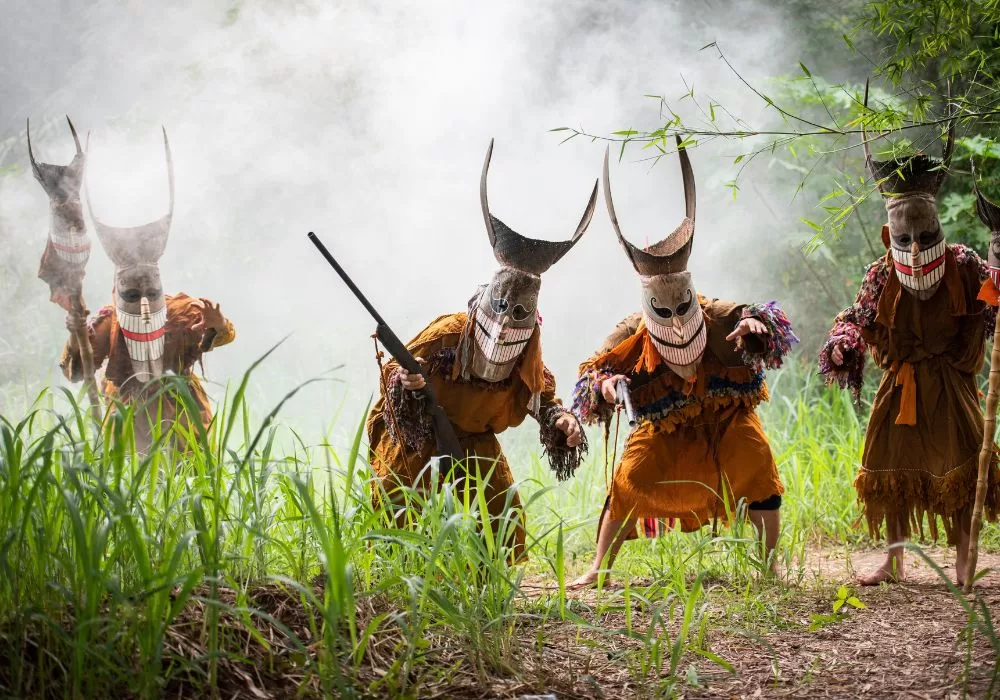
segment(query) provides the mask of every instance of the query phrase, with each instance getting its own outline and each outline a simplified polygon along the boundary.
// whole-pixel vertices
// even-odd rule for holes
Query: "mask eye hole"
[[[668,319],[674,315],[670,307],[666,306],[662,307],[657,306],[657,301],[656,297],[649,297],[649,303],[650,307],[655,313],[655,314],[661,318]]]
[[[920,234],[919,240],[920,244],[925,245],[931,244],[938,236],[938,232],[927,231]]]
[[[520,304],[516,304],[513,308],[511,314],[512,319],[516,321],[522,321],[529,318],[532,312],[524,306]]]
[[[685,316],[690,309],[693,302],[693,296],[689,288],[687,291],[687,299],[676,307],[676,313],[680,316]]]
[[[491,307],[494,313],[501,314],[507,311],[509,307],[509,303],[507,299],[503,298],[498,298],[494,297],[491,301]]]
[[[131,288],[120,292],[119,295],[124,302],[131,303],[138,303],[141,299],[142,295],[140,290],[136,288]]]
[[[910,246],[912,242],[911,236],[907,234],[899,236],[898,241],[902,246]]]

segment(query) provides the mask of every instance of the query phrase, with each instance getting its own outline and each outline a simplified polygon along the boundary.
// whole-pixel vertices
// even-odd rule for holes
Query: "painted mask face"
[[[642,314],[651,339],[663,358],[672,369],[685,378],[693,376],[705,349],[707,337],[703,313],[689,271],[666,275],[642,276]]]
[[[505,267],[495,273],[490,283],[481,291],[475,313],[475,349],[472,360],[472,372],[480,378],[492,382],[505,380],[510,375],[515,363],[528,344],[537,324],[537,301],[540,288],[540,276]]]
[[[944,276],[946,244],[939,220],[936,205],[932,197],[916,194],[902,197],[893,197],[886,200],[892,255],[897,276],[904,288],[922,300],[933,295]]]
[[[162,375],[166,320],[166,307],[158,267],[154,265],[138,264],[116,270],[115,302],[117,319],[124,337],[128,353],[132,363],[135,379],[143,383]]]

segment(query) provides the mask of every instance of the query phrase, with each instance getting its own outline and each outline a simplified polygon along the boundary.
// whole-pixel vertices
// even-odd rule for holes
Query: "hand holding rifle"
[[[406,368],[401,366],[399,370],[399,375],[403,388],[410,391],[418,391],[422,389],[426,386],[426,381],[422,373],[411,373]],[[414,358],[418,364],[422,366],[426,360],[419,356]]]
[[[629,389],[630,379],[624,375],[616,374],[602,382],[601,389],[602,395],[608,403],[623,406],[630,426],[634,427],[637,421]]]

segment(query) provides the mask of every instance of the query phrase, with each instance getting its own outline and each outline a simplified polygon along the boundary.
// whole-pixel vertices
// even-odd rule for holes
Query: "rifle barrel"
[[[325,246],[319,239],[314,232],[308,232],[308,238],[310,240],[334,269],[356,297],[362,304],[374,319],[378,325],[387,327],[387,325],[380,315],[357,286],[355,284]]]

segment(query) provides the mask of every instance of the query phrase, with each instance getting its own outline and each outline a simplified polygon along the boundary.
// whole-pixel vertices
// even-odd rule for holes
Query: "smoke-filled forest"
[[[1000,698],[1000,478],[994,432],[1000,385],[1000,354],[992,348],[1000,293],[1000,8],[996,0],[674,1],[407,2],[45,0],[4,6],[0,52],[0,621],[0,696],[19,698],[858,698]]]

